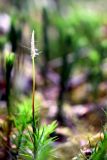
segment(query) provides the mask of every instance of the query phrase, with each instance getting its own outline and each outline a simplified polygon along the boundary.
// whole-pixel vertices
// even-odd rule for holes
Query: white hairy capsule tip
[[[34,41],[35,43],[34,36],[34,30],[32,31],[31,42],[31,57],[34,58],[39,55],[38,51],[39,50],[35,48],[35,44]]]

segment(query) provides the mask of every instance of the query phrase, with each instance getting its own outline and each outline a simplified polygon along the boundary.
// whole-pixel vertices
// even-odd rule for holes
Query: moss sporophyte
[[[35,99],[35,58],[38,55],[37,49],[35,50],[35,43],[34,42],[36,41],[34,40],[34,30],[33,29],[32,36],[31,36],[31,57],[32,57],[32,73],[33,75],[32,75],[33,77],[32,78],[33,78],[33,87],[32,87],[32,117],[33,117],[33,123],[34,123],[33,125],[34,125],[33,127],[33,130],[34,130],[34,126],[35,126],[34,118],[35,119],[34,111],[35,111],[34,105],[35,106],[35,102],[34,102],[35,100],[34,99]],[[35,51],[36,51],[36,52]]]
[[[34,148],[34,159],[36,155],[36,151],[35,144],[36,146],[35,133],[36,130],[35,125],[36,125],[35,122],[35,57],[39,54],[36,52],[35,54],[35,46],[34,41],[35,43],[34,38],[34,30],[33,30],[31,38],[31,50],[32,64],[32,72],[33,76],[32,74],[33,81],[32,92],[32,124],[33,134]]]
[[[32,132],[33,148],[32,152],[33,154],[33,159],[36,160],[44,160],[44,158],[49,156],[53,150],[52,147],[52,143],[55,139],[55,137],[51,138],[51,136],[49,139],[50,134],[54,131],[57,125],[56,121],[49,125],[47,125],[41,126],[39,122],[39,117],[40,119],[39,115],[40,117],[39,112],[36,118],[35,115],[36,117],[35,108],[36,110],[35,105],[35,58],[38,54],[37,49],[35,51],[34,38],[34,31],[32,32],[31,41],[31,49],[32,65],[32,70],[33,78],[32,76],[33,80],[32,93],[32,128],[33,134]]]

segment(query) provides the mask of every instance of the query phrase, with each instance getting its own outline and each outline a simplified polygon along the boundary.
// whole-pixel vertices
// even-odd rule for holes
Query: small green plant
[[[14,118],[15,116],[14,122],[15,128],[16,128],[12,137],[12,144],[14,144],[16,146],[14,154],[15,154],[16,159],[22,158],[20,159],[37,160],[44,160],[46,156],[47,158],[47,159],[54,154],[53,153],[52,144],[55,139],[55,136],[54,138],[50,138],[50,134],[54,131],[57,125],[55,121],[51,124],[42,126],[40,123],[40,118],[39,105],[37,105],[36,106],[34,110],[35,128],[34,132],[33,129],[33,125],[32,114],[32,110],[31,106],[32,102],[31,99],[27,98],[24,98],[22,102],[17,105],[16,111],[14,114]],[[39,103],[36,97],[35,101],[36,99],[37,104],[41,103],[40,102]]]
[[[2,138],[0,134],[0,136],[1,144],[3,140],[2,148],[4,149],[4,155],[3,159],[8,160],[20,160],[18,159],[25,160],[44,160],[48,159],[53,156],[53,149],[52,145],[56,137],[51,138],[50,135],[55,129],[57,125],[56,121],[55,121],[49,125],[41,125],[40,114],[39,101],[35,95],[35,58],[38,54],[37,49],[35,49],[34,40],[34,31],[32,32],[31,45],[31,50],[32,66],[33,80],[32,93],[32,97],[28,98],[30,97],[23,98],[21,102],[19,102],[13,98],[12,93],[13,89],[11,93],[11,75],[15,59],[15,54],[13,53],[6,53],[5,55],[6,77],[6,105],[7,109],[6,122],[5,132],[4,130]],[[36,106],[35,104],[36,101]]]
[[[43,127],[40,123],[40,118],[39,109],[38,105],[35,106],[35,56],[37,56],[39,54],[35,52],[34,39],[34,30],[32,33],[31,44],[31,48],[32,66],[33,78],[32,97],[32,101],[26,98],[23,102],[16,107],[16,111],[14,114],[14,123],[16,130],[13,135],[12,140],[13,144],[16,146],[15,151],[11,154],[14,155],[15,159],[37,160],[43,160],[47,159],[51,156],[53,155],[53,151],[52,144],[55,139],[55,137],[53,138],[50,137],[50,135],[55,129],[57,125],[56,121],[49,125],[44,125]],[[37,100],[36,99],[37,104],[38,104]],[[32,109],[31,107],[32,105]]]

